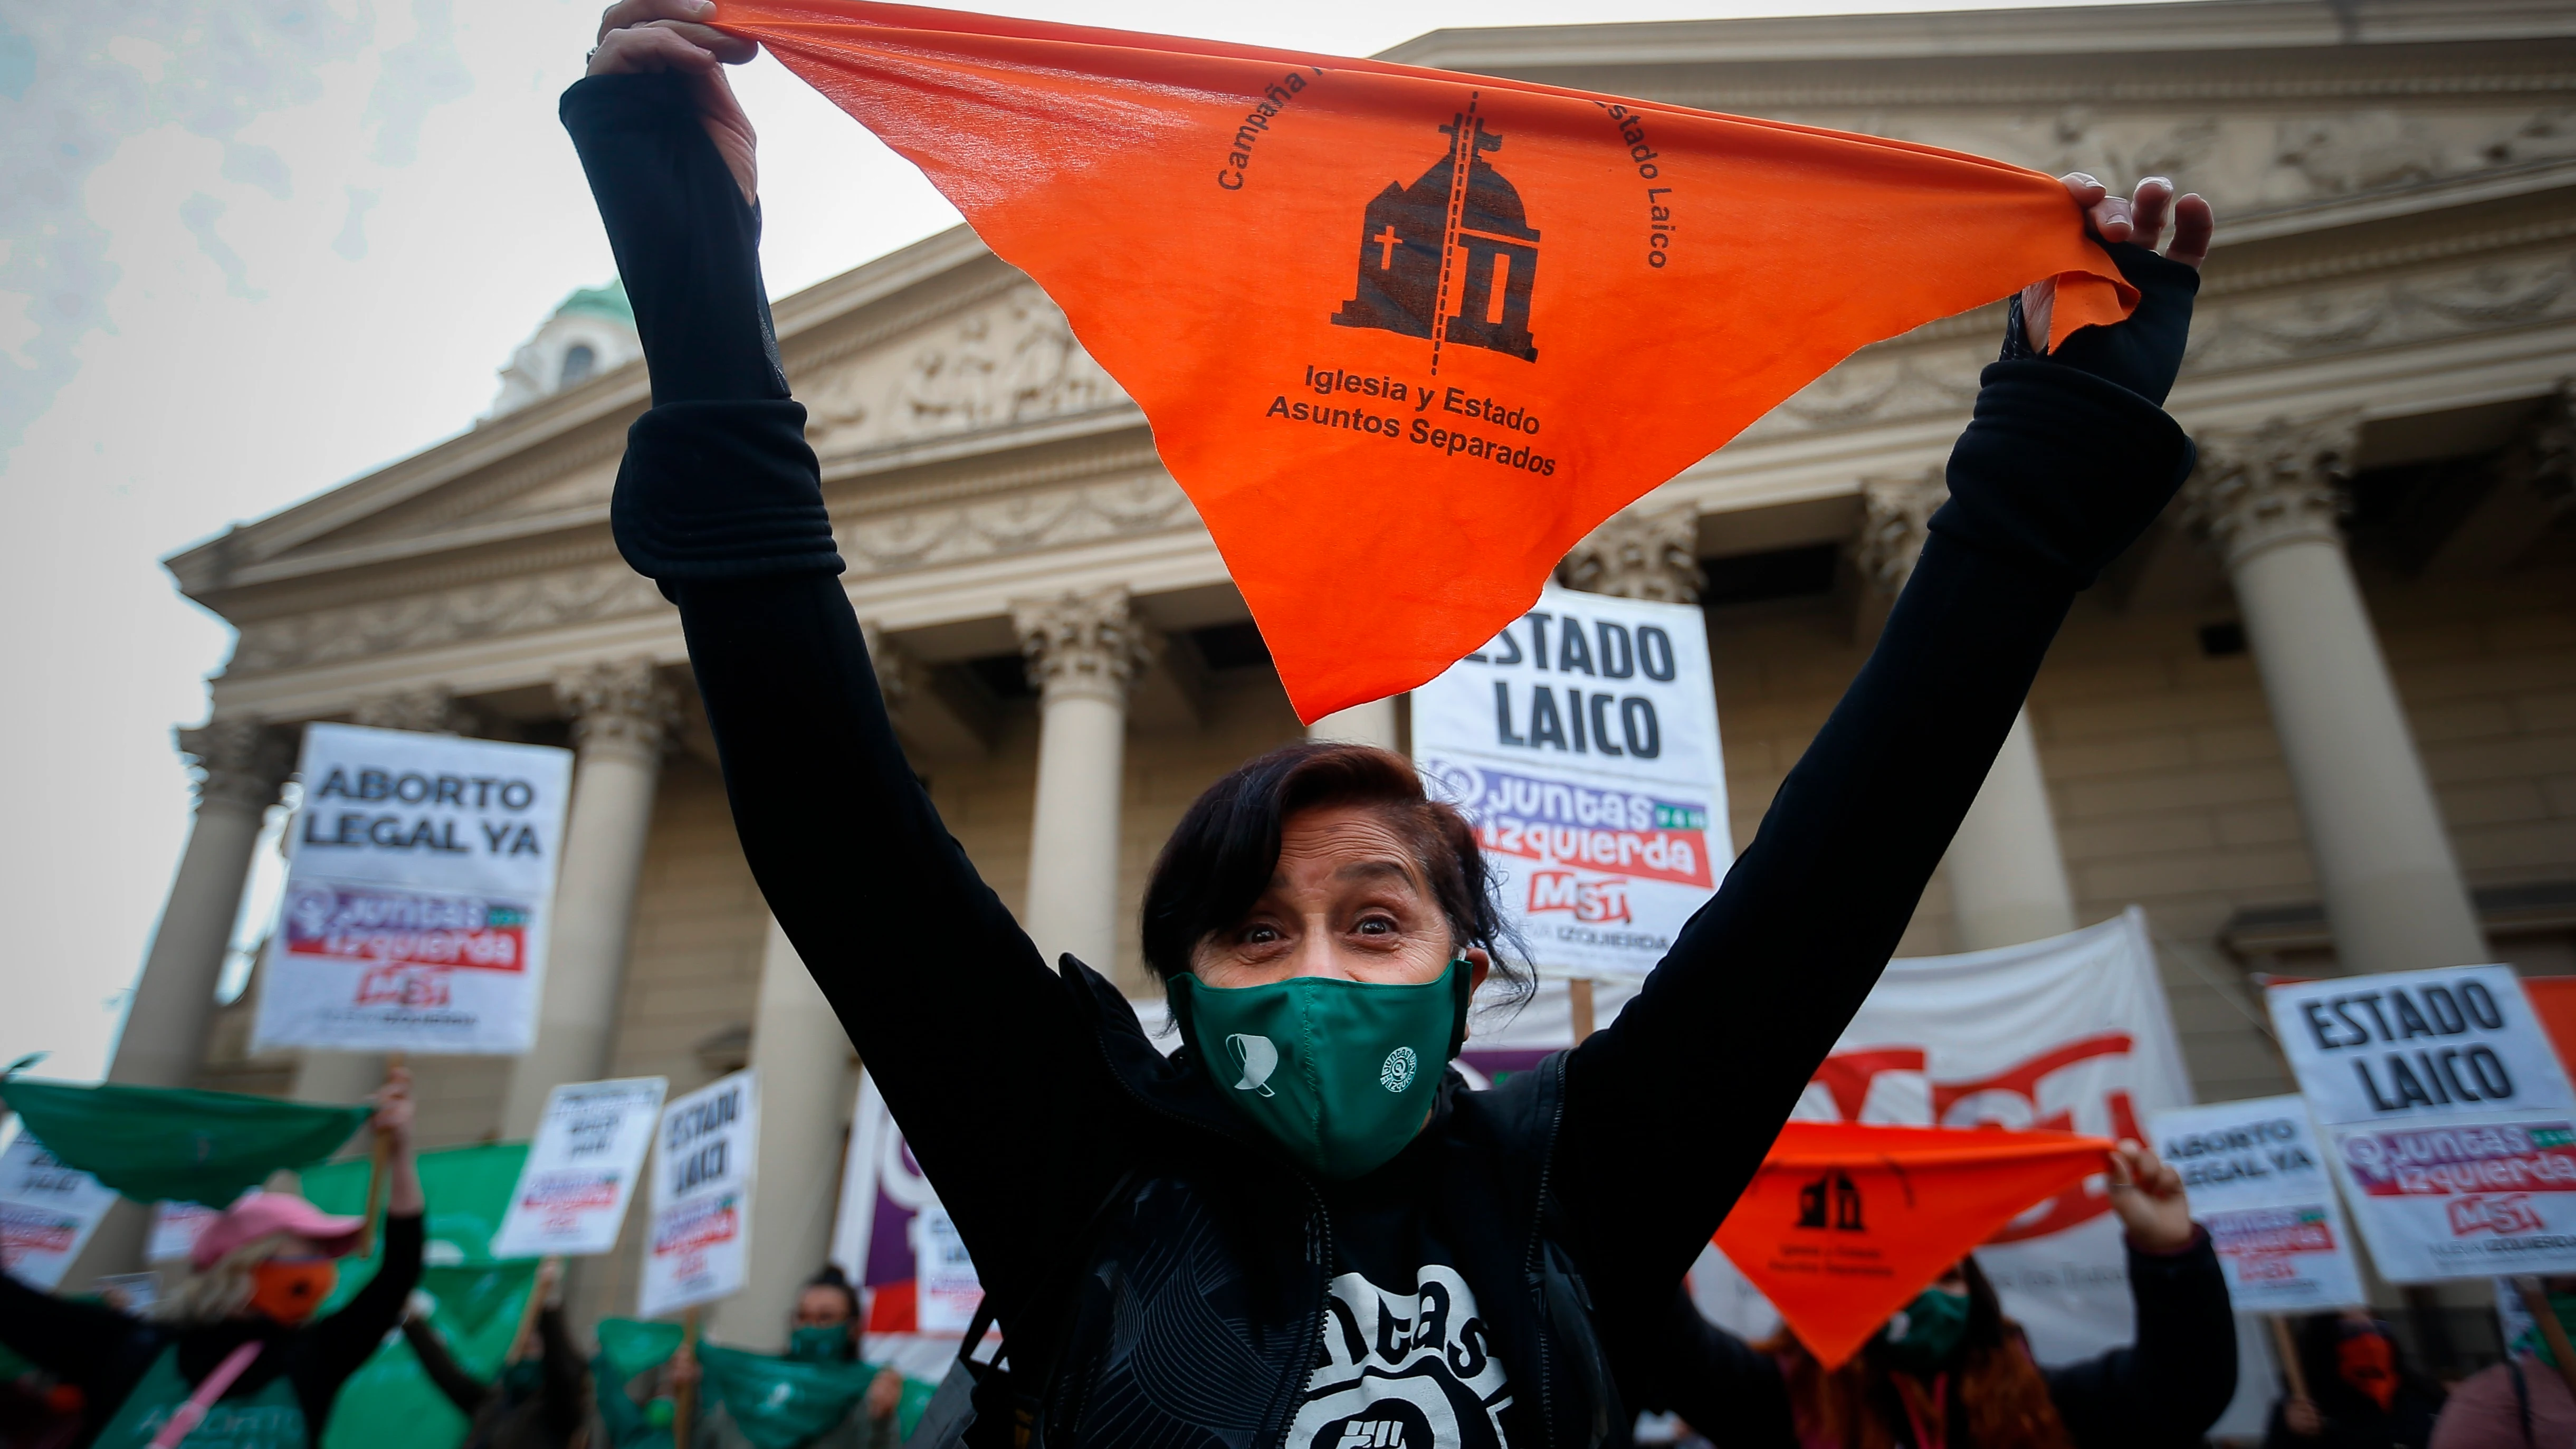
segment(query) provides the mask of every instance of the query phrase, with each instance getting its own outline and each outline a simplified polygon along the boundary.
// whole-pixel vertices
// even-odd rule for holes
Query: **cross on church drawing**
[[[1503,137],[1487,129],[1472,104],[1438,129],[1450,138],[1449,153],[1406,189],[1390,183],[1366,208],[1359,255],[1356,293],[1331,319],[1335,325],[1381,329],[1433,341],[1470,345],[1535,362],[1537,353],[1529,327],[1540,234],[1528,225],[1517,190],[1485,158],[1501,148]]]

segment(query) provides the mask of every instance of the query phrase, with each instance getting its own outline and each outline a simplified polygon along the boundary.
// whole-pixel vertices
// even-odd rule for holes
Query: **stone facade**
[[[2565,380],[2576,372],[2576,32],[2549,0],[2239,0],[2236,4],[1442,32],[1400,46],[1393,58],[1859,130],[2118,180],[2159,170],[2211,195],[2222,222],[2174,412],[2208,447],[2193,493],[2081,602],[2032,694],[2024,758],[2059,857],[2029,889],[2085,922],[2146,906],[2199,1091],[2214,1098],[2279,1088],[2249,972],[2337,969],[2339,855],[2317,849],[2294,763],[2332,749],[2389,749],[2439,813],[2423,850],[2473,938],[2529,971],[2576,972],[2576,569]],[[1141,416],[1038,290],[960,228],[780,301],[781,355],[810,412],[851,600],[899,685],[896,724],[954,834],[1049,950],[1079,949],[1141,992],[1134,909],[1155,849],[1189,799],[1230,765],[1300,734],[1205,529],[1157,460]],[[650,813],[639,866],[597,888],[627,891],[630,922],[605,1065],[692,1087],[749,1057],[768,921],[732,835],[673,611],[615,558],[605,518],[624,429],[648,397],[633,363],[527,399],[470,432],[168,561],[181,587],[241,630],[210,707],[229,749],[275,752],[303,721],[356,718],[653,755],[631,804]],[[1739,841],[1859,664],[1938,499],[1938,468],[1998,344],[2000,304],[1865,349],[1578,547],[1563,571],[1570,585],[1706,603]],[[2285,640],[2335,626],[2384,660],[2383,683],[2327,681],[2389,703],[2387,731],[2354,744],[2284,723]],[[429,1136],[465,1142],[503,1129],[508,1063],[423,1063]],[[242,1058],[239,1004],[203,1032],[203,1079],[283,1091],[293,1064]],[[206,951],[179,949],[214,908],[176,895],[153,961],[188,997]],[[1956,949],[1951,876],[1992,862],[1954,859],[1928,892],[1903,949]],[[2251,570],[2294,546],[2348,590],[2337,600]],[[576,731],[575,712],[613,665],[632,728]],[[238,820],[204,837],[198,888],[247,859]],[[597,1307],[615,1300],[625,1269],[601,1268],[582,1290]]]

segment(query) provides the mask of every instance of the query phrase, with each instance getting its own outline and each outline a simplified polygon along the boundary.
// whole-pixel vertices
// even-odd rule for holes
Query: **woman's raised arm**
[[[838,1014],[993,1290],[1007,1302],[1023,1262],[1040,1262],[1096,1191],[1086,1147],[1102,1116],[1085,1086],[1099,1079],[1059,981],[944,827],[895,738],[857,621],[842,588],[816,462],[779,361],[759,268],[749,127],[724,84],[714,44],[737,44],[685,21],[693,0],[628,0],[612,10],[590,76],[566,93],[561,106],[608,229],[652,373],[655,406],[632,426],[612,513],[622,554],[678,605],[745,855],[773,913]]]
[[[1986,370],[1973,418],[1947,465],[1951,499],[1934,515],[1920,559],[1866,664],[1778,792],[1754,839],[1615,1023],[1572,1052],[1567,1071],[1563,1186],[1597,1296],[1642,1296],[1627,1316],[1646,1318],[1731,1208],[1810,1078],[1878,978],[1989,768],[2074,597],[2161,512],[2192,467],[2192,444],[2161,406],[2177,372],[2210,227],[2207,203],[2142,182],[2135,221],[2086,177],[2067,181],[2102,231],[2139,236],[2110,248],[2144,298],[2128,323],[2079,333],[2054,357],[2035,357],[2015,333],[2002,360]],[[2172,260],[2152,250],[2169,214],[2180,223]]]

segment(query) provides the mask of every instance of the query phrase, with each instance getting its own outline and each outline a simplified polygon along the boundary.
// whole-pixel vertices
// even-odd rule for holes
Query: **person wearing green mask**
[[[587,1369],[566,1328],[561,1299],[561,1260],[550,1257],[541,1261],[531,1287],[539,1305],[528,1339],[513,1345],[497,1377],[487,1383],[464,1369],[418,1304],[402,1319],[402,1332],[426,1374],[470,1424],[459,1449],[567,1449],[583,1429],[587,1416]]]
[[[921,460],[825,486],[764,300],[755,135],[723,72],[757,54],[708,0],[620,0],[605,13],[586,75],[560,101],[635,311],[654,402],[629,429],[609,522],[622,556],[675,604],[745,856],[775,918],[839,1016],[972,1258],[1008,1364],[959,1368],[915,1435],[925,1443],[1331,1449],[1591,1449],[1627,1432],[1624,1391],[1681,1281],[1894,950],[2075,597],[2162,512],[2193,465],[2190,440],[2161,407],[2180,367],[2211,212],[2158,177],[2120,198],[2089,176],[2067,176],[2069,222],[2086,216],[2143,298],[2133,318],[2040,353],[2020,319],[2052,304],[2046,283],[2021,297],[1948,470],[1950,495],[1873,652],[1718,889],[1611,1025],[1536,1069],[1477,1093],[1450,1067],[1479,1001],[1508,1009],[1530,986],[1479,830],[1396,754],[1349,744],[1289,744],[1227,773],[1185,810],[1145,879],[1135,958],[1084,963],[1029,938],[950,832],[895,733],[833,541],[833,511],[878,488],[973,486]],[[1134,618],[1115,610],[1056,638],[1035,662],[1049,697],[1119,692],[1138,654]],[[1261,309],[1294,304],[1240,277],[1209,297],[1262,368]],[[1652,800],[1564,796],[1537,805],[1563,833],[1652,813]],[[994,158],[996,177],[1044,165],[1048,127],[1120,123],[1080,110],[1032,117],[1027,154]],[[1179,1029],[1168,1058],[1142,1031],[1128,995],[1163,992]],[[1277,694],[1252,691],[1224,704],[1296,734]],[[993,632],[1039,576],[996,572]],[[1223,587],[1211,577],[1174,594],[1176,627]],[[870,608],[902,611],[899,574],[869,575]],[[1200,228],[1209,259],[1249,213]],[[1384,572],[1440,570],[1438,557],[1386,557]],[[1384,499],[1353,498],[1349,527],[1365,531]],[[1032,467],[1089,469],[1074,453],[1031,453]],[[1508,626],[1528,649],[1547,615]]]

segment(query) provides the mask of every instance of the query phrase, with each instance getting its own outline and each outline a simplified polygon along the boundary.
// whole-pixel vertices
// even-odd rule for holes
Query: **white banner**
[[[2510,966],[2483,965],[2322,980],[2275,987],[2267,993],[2277,1034],[2329,1143],[2329,1155],[2376,1266],[2393,1283],[2576,1271],[2576,1097]]]
[[[2143,1141],[2149,1115],[2189,1104],[2190,1089],[2159,978],[2143,912],[2133,908],[2121,917],[2060,937],[1991,951],[1893,961],[1810,1086],[1795,1115],[1806,1119],[1918,1125],[2048,1127]],[[2045,1364],[2069,1363],[2131,1340],[2133,1319],[2121,1232],[2101,1176],[2032,1208],[1976,1252],[2007,1313],[2026,1326],[2035,1355]],[[1694,1294],[1712,1319],[1751,1339],[1772,1332],[1777,1315],[1712,1252],[1694,1275]]]
[[[289,874],[267,951],[253,1050],[290,1046],[428,1053],[518,1053],[529,1046],[541,984],[569,788],[570,750],[332,724],[307,725],[299,767],[304,799],[290,834]]]
[[[2149,1122],[2153,1146],[2182,1176],[2195,1218],[2211,1233],[2237,1312],[2301,1313],[2367,1304],[2341,1208],[2303,1097],[2294,1094],[2157,1113]]]
[[[661,1317],[738,1292],[744,1283],[758,1138],[757,1086],[754,1071],[744,1069],[670,1103],[662,1112],[655,1147],[649,1226],[638,1303],[639,1317]]]
[[[1732,856],[1714,691],[1702,612],[1695,608],[1549,588],[1534,609],[1485,646],[1410,695],[1414,759],[1432,793],[1456,806],[1476,825],[1505,906],[1543,968],[1585,975],[1644,975],[1662,957],[1682,923],[1707,899]]]
[[[29,1131],[22,1130],[0,1155],[0,1269],[32,1287],[52,1292],[117,1198],[117,1194],[88,1174],[60,1164]]]
[[[911,1156],[870,1074],[861,1075],[830,1258],[864,1294],[865,1359],[892,1363],[907,1375],[936,1380],[954,1357],[982,1292],[974,1267],[939,1197]]]
[[[559,1084],[551,1092],[491,1252],[499,1258],[608,1254],[615,1247],[638,1173],[655,1138],[655,1128],[668,1084],[662,1077]]]

